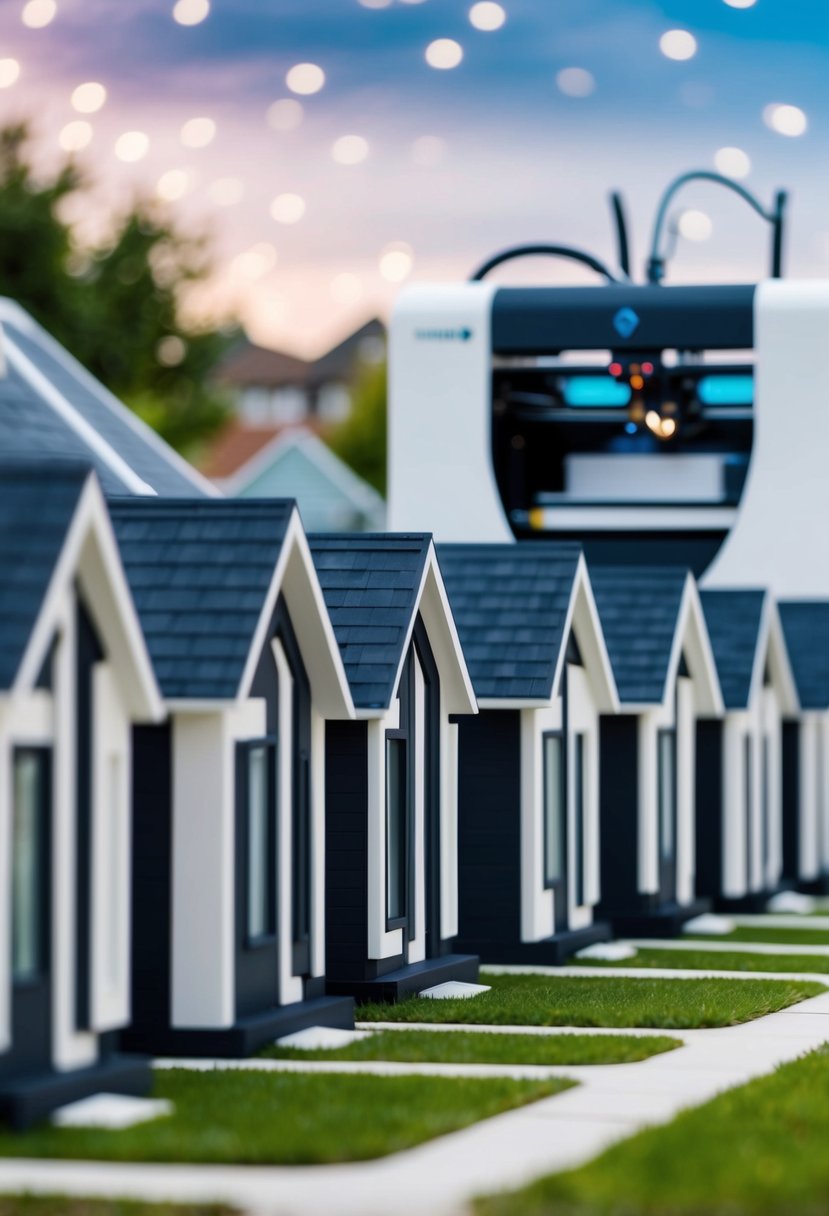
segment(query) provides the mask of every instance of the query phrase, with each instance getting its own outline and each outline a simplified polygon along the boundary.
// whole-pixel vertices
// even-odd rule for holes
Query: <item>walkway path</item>
[[[561,1073],[580,1078],[579,1087],[388,1158],[366,1163],[321,1167],[254,1167],[93,1164],[84,1162],[0,1161],[0,1190],[123,1196],[184,1201],[220,1201],[273,1216],[458,1216],[474,1194],[519,1186],[535,1177],[585,1162],[611,1144],[648,1125],[667,1121],[683,1108],[702,1103],[724,1090],[750,1080],[829,1041],[829,992],[793,1007],[739,1027],[679,1034],[687,1043],[676,1051],[634,1064],[560,1069]],[[586,969],[573,968],[566,971],[583,975]]]

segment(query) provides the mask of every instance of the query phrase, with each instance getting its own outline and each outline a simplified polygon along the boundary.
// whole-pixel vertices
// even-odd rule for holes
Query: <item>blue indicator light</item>
[[[714,375],[703,377],[700,381],[698,387],[699,400],[705,405],[751,405],[753,401],[753,377],[749,375]]]
[[[631,337],[638,327],[640,323],[640,319],[636,312],[630,307],[622,307],[617,311],[612,320],[613,327],[620,336],[625,339]]]
[[[638,428],[636,423],[630,421],[625,424],[625,431],[629,434],[635,434]]]
[[[625,406],[630,402],[631,390],[627,384],[621,383],[608,376],[580,376],[568,379],[564,386],[564,398],[567,405],[575,407],[607,407],[616,408]]]

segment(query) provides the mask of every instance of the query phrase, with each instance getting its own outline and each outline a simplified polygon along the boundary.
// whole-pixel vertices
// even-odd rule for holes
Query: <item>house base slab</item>
[[[711,905],[708,899],[699,899],[687,904],[680,904],[673,902],[660,905],[652,910],[613,914],[612,919],[613,930],[617,936],[627,937],[670,938],[680,933],[686,922],[710,911]]]
[[[110,1056],[91,1067],[67,1072],[49,1072],[19,1080],[0,1083],[0,1118],[16,1130],[22,1130],[45,1118],[61,1107],[101,1093],[143,1097],[149,1093],[152,1085],[152,1070],[147,1056],[128,1056],[117,1054]]]
[[[536,942],[519,942],[511,943],[479,941],[461,943],[463,947],[476,950],[483,963],[500,964],[533,964],[558,965],[564,963],[580,950],[595,943],[606,941],[613,935],[608,921],[599,921],[578,930],[566,930]]]
[[[479,956],[468,954],[450,954],[408,965],[375,978],[350,981],[342,980],[328,981],[327,987],[331,993],[350,993],[359,1003],[372,1002],[395,1003],[409,996],[417,995],[425,989],[452,981],[474,984],[478,981]]]
[[[224,1028],[182,1028],[160,1027],[156,1030],[130,1030],[122,1036],[125,1049],[167,1056],[226,1058],[240,1058],[248,1056],[279,1039],[310,1027],[323,1026],[354,1030],[354,1003],[350,996],[320,997],[272,1009],[238,1020],[234,1025]]]

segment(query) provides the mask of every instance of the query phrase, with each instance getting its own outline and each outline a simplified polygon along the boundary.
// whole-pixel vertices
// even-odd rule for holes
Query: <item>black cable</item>
[[[471,282],[480,281],[497,266],[517,258],[540,255],[561,257],[579,262],[591,268],[611,283],[619,282],[615,275],[598,259],[590,254],[566,245],[550,244],[533,244],[513,247],[495,255],[482,264],[470,278]]]
[[[616,231],[618,260],[620,267],[629,280],[631,276],[631,264],[630,247],[628,235],[628,228],[623,197],[619,191],[613,191],[610,195],[610,202]]]

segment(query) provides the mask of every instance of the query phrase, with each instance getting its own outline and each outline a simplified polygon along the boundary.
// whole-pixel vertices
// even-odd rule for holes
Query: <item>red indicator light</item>
[[[653,364],[650,362],[644,362],[641,366],[641,370],[644,375],[649,375],[653,374],[654,368]]]
[[[612,362],[609,366],[608,370],[611,375],[615,377],[621,376],[623,371],[622,365],[618,362]]]

